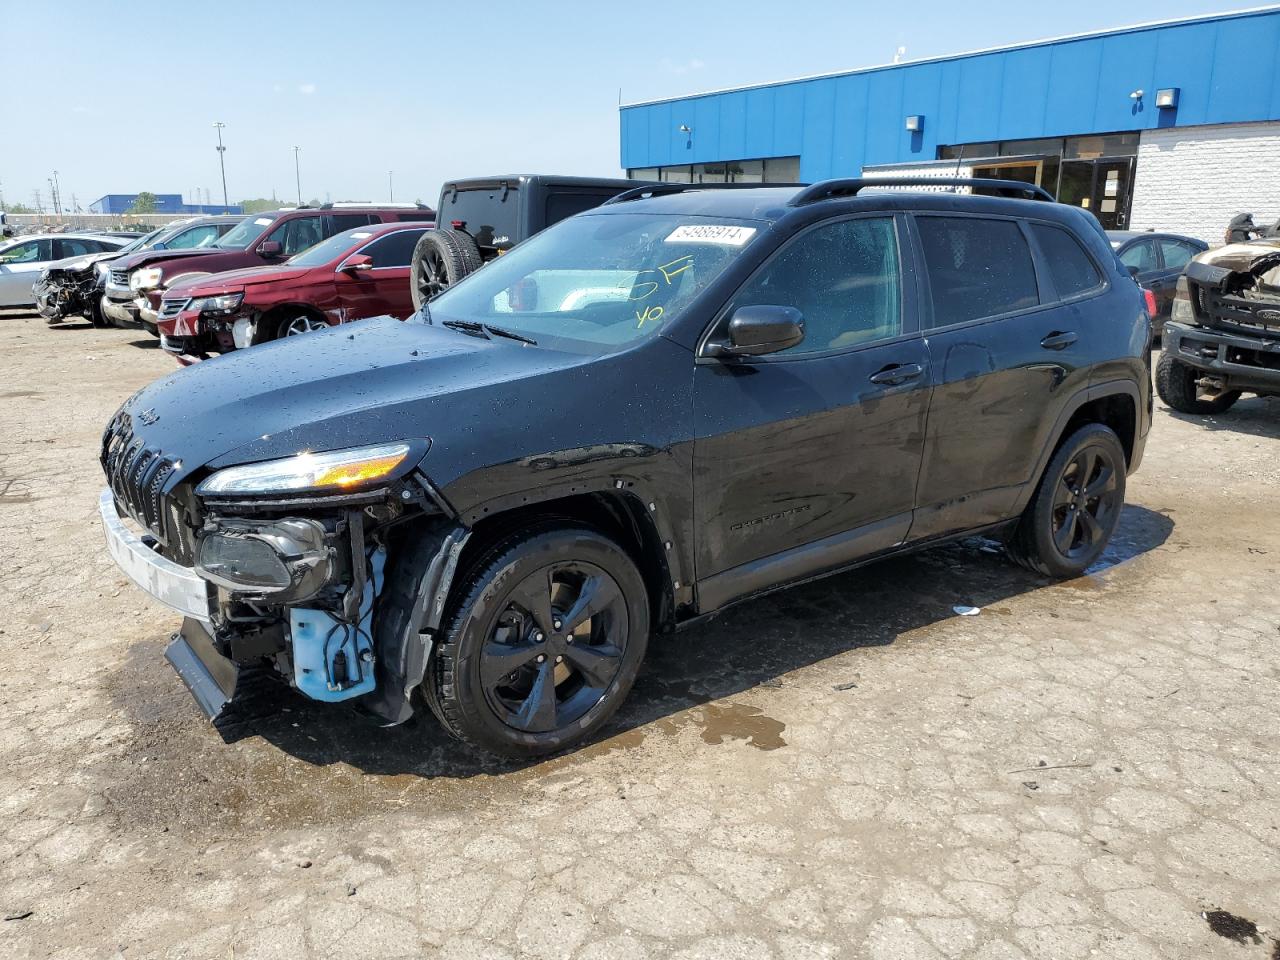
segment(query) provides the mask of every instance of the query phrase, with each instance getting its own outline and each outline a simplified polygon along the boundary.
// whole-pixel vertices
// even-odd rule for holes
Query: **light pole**
[[[213,127],[217,130],[218,144],[217,149],[219,156],[224,198],[224,207],[229,206],[225,173],[225,147],[222,142],[221,131],[226,125],[224,122],[214,122]]]
[[[300,175],[299,156],[301,147],[296,145],[292,147],[295,154],[295,176],[297,192],[297,203],[300,208],[302,205],[302,196],[300,186]]]
[[[58,171],[54,170],[52,179],[53,193],[53,200],[55,207],[55,212],[60,216],[62,212],[61,205],[60,185],[58,181]]]
[[[394,202],[393,177],[393,170],[389,170],[388,173],[389,195],[389,201]]]

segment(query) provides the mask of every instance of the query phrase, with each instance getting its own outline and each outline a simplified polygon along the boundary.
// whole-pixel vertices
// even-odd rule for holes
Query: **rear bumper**
[[[1163,350],[1180,362],[1222,382],[1222,390],[1239,390],[1267,394],[1280,394],[1280,340],[1229,333],[1210,328],[1171,322],[1165,326]]]

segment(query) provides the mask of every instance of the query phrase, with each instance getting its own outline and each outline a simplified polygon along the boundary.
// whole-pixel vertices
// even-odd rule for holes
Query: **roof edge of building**
[[[738,86],[719,88],[693,93],[618,104],[619,111],[635,108],[788,85],[816,80],[844,77],[921,65],[954,61],[996,53],[1040,47],[1086,39],[1140,32],[1165,27],[1216,20],[1227,20],[1280,12],[1280,4],[1274,3],[1243,9],[1144,22],[1135,24],[990,47],[896,63],[887,63]]]

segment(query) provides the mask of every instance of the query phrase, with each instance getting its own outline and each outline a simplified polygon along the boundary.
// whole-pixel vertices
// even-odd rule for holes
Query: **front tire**
[[[424,691],[431,710],[452,735],[480,749],[505,756],[532,757],[554,752],[589,737],[610,718],[631,688],[646,650],[649,630],[649,607],[644,583],[634,563],[619,546],[595,530],[574,526],[541,526],[500,543],[474,566],[463,582],[443,633],[444,639],[430,661]]]
[[[1126,485],[1126,456],[1118,437],[1109,427],[1096,423],[1083,426],[1066,439],[1055,452],[1007,545],[1010,556],[1021,565],[1041,575],[1061,579],[1077,578],[1102,555],[1119,521]]]
[[[1195,369],[1179,361],[1166,352],[1161,357],[1155,370],[1155,381],[1157,392],[1162,400],[1171,408],[1182,413],[1203,415],[1220,413],[1230,408],[1240,397],[1240,391],[1225,392],[1212,399],[1200,398],[1197,392],[1197,375]]]

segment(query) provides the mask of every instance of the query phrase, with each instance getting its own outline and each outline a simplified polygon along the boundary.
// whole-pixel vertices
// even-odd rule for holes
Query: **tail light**
[[[1195,312],[1191,297],[1188,279],[1184,275],[1177,280],[1175,296],[1172,304],[1171,319],[1176,322],[1191,324],[1195,323]]]
[[[1157,301],[1154,292],[1146,287],[1141,288],[1144,299],[1145,307],[1148,317],[1151,318],[1157,317],[1158,309]]]

